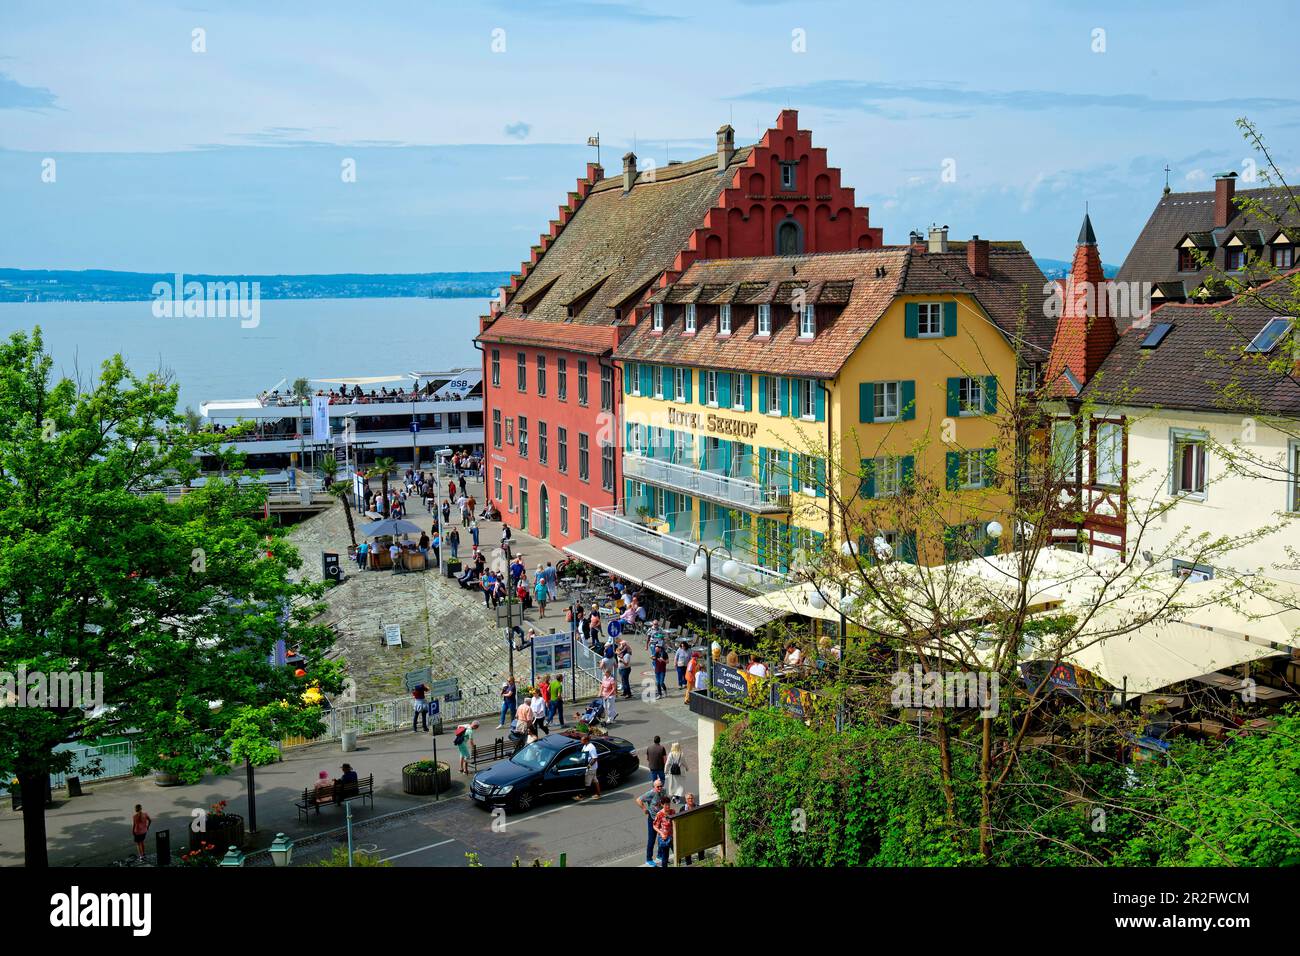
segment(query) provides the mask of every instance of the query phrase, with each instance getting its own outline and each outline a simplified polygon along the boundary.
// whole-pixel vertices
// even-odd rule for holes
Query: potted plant
[[[405,765],[402,770],[403,790],[406,794],[421,795],[430,795],[446,791],[450,786],[450,767],[448,763],[429,759],[424,759]]]
[[[186,867],[218,867],[224,854],[218,850],[217,845],[207,840],[200,840],[199,845],[187,852],[179,854],[176,858],[175,865]]]
[[[227,812],[227,802],[223,800],[211,806],[203,819],[201,828],[199,832],[190,831],[190,850],[198,850],[205,844],[211,844],[217,847],[227,847],[232,846],[243,847],[245,838],[243,816]]]

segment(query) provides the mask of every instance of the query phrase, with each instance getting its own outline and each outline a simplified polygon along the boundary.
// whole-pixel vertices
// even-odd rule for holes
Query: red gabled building
[[[811,132],[798,129],[796,110],[785,110],[757,144],[736,149],[731,126],[718,130],[716,154],[639,173],[634,153],[624,155],[622,176],[605,178],[601,167],[592,163],[506,290],[503,303],[494,303],[477,338],[484,364],[487,495],[498,504],[510,524],[562,546],[587,535],[592,508],[614,505],[621,483],[618,421],[623,387],[611,353],[636,322],[635,311],[654,291],[675,281],[695,260],[878,248],[883,242],[881,229],[870,227],[868,209],[855,204],[853,189],[842,186],[839,170],[827,164],[825,148],[813,146]]]

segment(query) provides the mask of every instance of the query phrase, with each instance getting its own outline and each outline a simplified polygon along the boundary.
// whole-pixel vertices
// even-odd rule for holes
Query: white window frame
[[[879,498],[896,497],[901,493],[902,485],[903,458],[899,456],[884,456],[873,459],[874,497]],[[882,482],[883,476],[888,476],[886,481]]]
[[[693,302],[685,305],[684,322],[684,329],[687,334],[693,334],[697,331],[696,314],[696,306]]]
[[[986,487],[986,463],[983,450],[969,450],[961,452],[959,468],[959,489],[964,490],[971,490]]]
[[[1124,434],[1123,425],[1119,422],[1107,420],[1094,422],[1094,473],[1091,478],[1094,484],[1106,487],[1117,487],[1122,483],[1123,475]],[[1114,438],[1106,439],[1106,434],[1113,434]],[[1109,450],[1107,445],[1114,445]]]
[[[943,336],[943,304],[938,302],[923,302],[917,304],[917,338],[937,338]],[[933,330],[926,331],[931,319],[933,320]]]
[[[662,400],[666,397],[663,391],[663,381],[662,368],[658,366],[651,366],[654,370],[652,376],[653,386],[652,384],[654,399]]]
[[[1050,463],[1054,481],[1058,478],[1063,483],[1073,483],[1078,473],[1078,431],[1077,422],[1071,418],[1058,418],[1052,422],[1050,442]],[[1068,457],[1062,457],[1059,450],[1063,446],[1056,436],[1064,434],[1065,429],[1069,429],[1069,442]]]
[[[652,310],[652,330],[662,332],[664,327],[664,307],[663,303],[654,303]]]
[[[729,335],[732,333],[731,304],[722,304],[719,309],[719,334],[724,335]]]
[[[685,369],[678,367],[674,367],[673,372],[674,401],[679,402],[685,402]]]
[[[731,373],[732,410],[743,411],[745,408],[745,395],[744,382],[745,378],[742,373]]]
[[[959,417],[972,417],[984,415],[984,380],[979,377],[966,376],[959,379],[958,394]],[[963,390],[967,393],[963,397]]]
[[[635,397],[641,397],[640,384],[640,363],[631,363],[628,367],[628,372],[631,376],[631,389],[630,394]]]
[[[813,380],[807,379],[797,379],[798,384],[799,400],[798,417],[806,421],[816,421],[816,394],[814,390],[816,386]]]
[[[780,417],[782,413],[780,399],[780,378],[777,376],[766,376],[764,387],[768,389],[767,396],[767,415],[775,417]]]
[[[715,408],[719,407],[718,402],[718,373],[713,370],[707,370],[705,377],[705,397],[707,406]]]
[[[1200,501],[1206,500],[1208,489],[1208,434],[1201,430],[1170,428],[1170,477],[1168,491],[1171,496]],[[1179,487],[1181,472],[1181,459],[1179,453],[1179,447],[1184,445],[1194,445],[1200,448],[1200,480],[1201,486],[1200,490],[1183,489]]]
[[[800,313],[800,326],[799,337],[805,339],[810,339],[815,338],[816,330],[816,314],[814,305],[805,304]]]
[[[771,333],[771,305],[766,303],[758,305],[757,310],[756,331],[756,335],[761,336],[769,336]]]
[[[1287,509],[1288,513],[1300,513],[1300,439],[1294,439],[1289,442],[1288,449],[1288,472],[1289,476]]]
[[[901,415],[901,381],[876,382],[873,391],[873,422],[879,422],[899,421]],[[893,393],[893,412],[889,412],[891,388]]]

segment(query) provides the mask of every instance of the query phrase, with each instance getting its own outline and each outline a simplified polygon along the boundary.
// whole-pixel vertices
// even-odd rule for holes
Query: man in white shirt
[[[749,674],[762,678],[767,677],[768,672],[766,666],[758,658],[754,658],[748,669]]]
[[[389,549],[390,557],[394,573],[400,571],[400,564],[401,548],[394,540]]]
[[[601,795],[601,789],[598,772],[598,761],[599,753],[589,734],[584,734],[581,739],[583,744],[582,751],[586,755],[588,760],[584,782],[584,786],[589,787],[594,785],[596,792],[592,799],[599,799]],[[579,794],[574,797],[575,801],[583,800],[583,795]]]

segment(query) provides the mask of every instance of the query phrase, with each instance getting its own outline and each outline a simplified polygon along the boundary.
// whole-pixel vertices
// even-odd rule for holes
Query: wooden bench
[[[468,764],[472,772],[477,772],[480,765],[489,764],[505,759],[514,752],[513,743],[507,744],[505,738],[498,736],[490,746],[484,747],[471,742]]]
[[[314,809],[318,815],[322,806],[340,805],[349,800],[360,798],[364,805],[367,800],[373,810],[373,773],[367,777],[351,783],[344,783],[337,781],[328,789],[305,788],[301,797],[295,804],[301,821],[305,822],[310,811]]]

